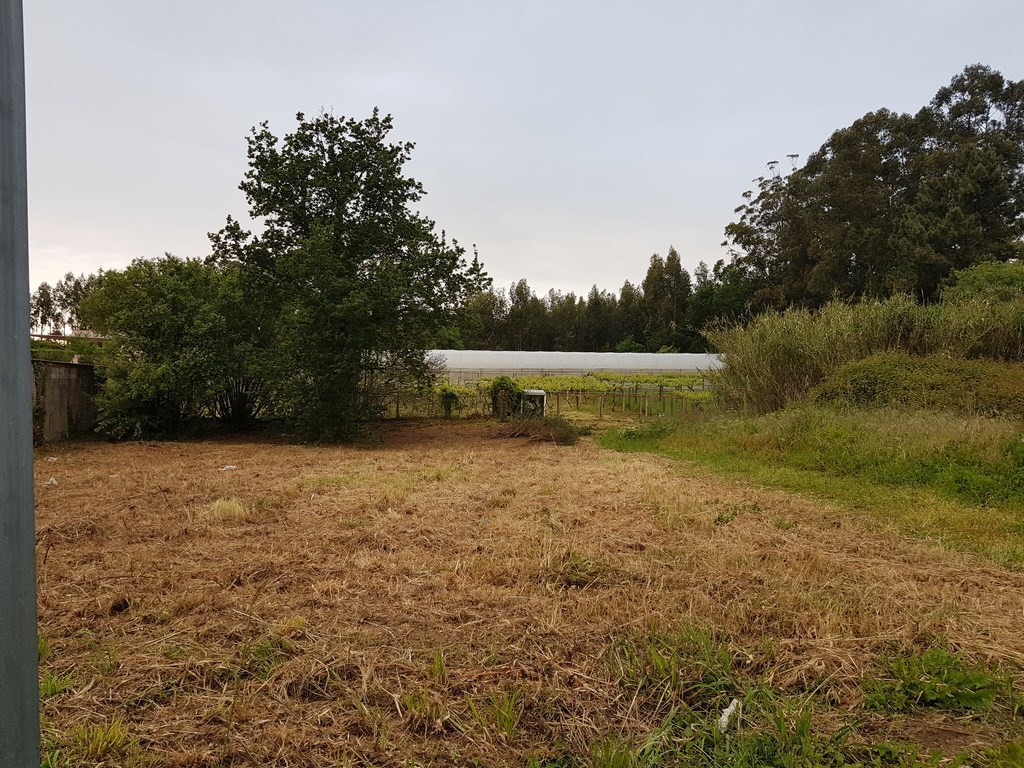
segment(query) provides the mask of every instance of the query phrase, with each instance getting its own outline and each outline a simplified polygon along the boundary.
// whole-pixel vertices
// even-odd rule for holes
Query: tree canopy
[[[740,218],[726,227],[726,240],[736,263],[753,282],[755,307],[818,306],[836,296],[847,299],[907,292],[923,300],[935,299],[949,272],[989,260],[1003,261],[1021,254],[1024,217],[1024,82],[1011,82],[986,66],[969,65],[915,115],[893,113],[885,108],[872,112],[836,132],[803,165],[787,175],[779,174],[775,163],[737,210]]]
[[[487,283],[477,258],[468,263],[463,248],[435,231],[435,224],[412,209],[425,193],[420,183],[403,172],[414,144],[387,142],[393,119],[375,112],[366,120],[339,118],[325,112],[310,119],[299,113],[297,130],[279,140],[265,121],[248,136],[249,168],[240,186],[248,201],[250,216],[262,224],[261,234],[244,231],[231,216],[222,230],[211,235],[214,262],[240,264],[244,288],[253,304],[261,306],[268,336],[268,366],[283,413],[302,436],[312,440],[350,437],[382,408],[384,395],[397,378],[426,381],[425,347],[452,319],[470,291]]]

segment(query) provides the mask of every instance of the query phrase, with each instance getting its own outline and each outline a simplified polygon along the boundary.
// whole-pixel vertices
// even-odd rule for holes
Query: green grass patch
[[[697,626],[683,625],[668,632],[653,626],[646,636],[618,641],[609,651],[608,664],[613,676],[629,694],[638,707],[659,711],[683,702],[692,709],[704,711],[725,707],[739,689],[732,667],[733,655],[727,643],[711,630]]]
[[[239,654],[239,662],[237,672],[238,677],[242,679],[255,679],[260,680],[268,678],[275,668],[294,653],[294,647],[288,639],[275,634],[269,634],[253,642],[243,645]]]
[[[153,764],[153,760],[146,753],[123,720],[116,718],[108,721],[78,725],[62,736],[44,727],[42,735],[42,745],[41,768],[79,768],[83,766],[118,766],[122,768],[144,768]]]
[[[636,739],[617,734],[608,734],[593,741],[590,760],[555,764],[587,766],[591,768],[652,768],[664,766],[686,766],[690,768],[762,768],[766,767],[821,768],[912,768],[928,766],[959,766],[968,764],[968,756],[947,756],[940,753],[923,754],[919,746],[910,744],[868,744],[859,741],[853,723],[824,729],[811,700],[776,696],[769,688],[755,687],[740,700],[726,721],[719,711],[704,712],[684,706],[675,706],[656,728],[644,738]]]
[[[45,671],[40,679],[39,698],[43,700],[57,696],[71,689],[75,684],[75,678],[72,673],[56,674],[50,671]]]
[[[678,459],[703,463],[718,473],[742,476],[753,481],[822,498],[869,515],[901,532],[931,538],[953,548],[985,554],[1002,565],[1024,568],[1024,438],[1019,421],[896,409],[844,410],[802,406],[757,417],[694,414],[673,427],[665,424],[608,431],[599,438],[602,444],[615,450],[656,452]]]

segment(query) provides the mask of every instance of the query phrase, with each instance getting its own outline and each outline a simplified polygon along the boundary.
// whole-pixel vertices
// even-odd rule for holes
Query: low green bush
[[[452,416],[453,410],[459,408],[461,403],[458,391],[449,386],[442,386],[439,391],[439,400],[445,418],[449,420]]]
[[[523,388],[514,380],[507,376],[499,376],[493,380],[489,388],[492,404],[492,412],[496,418],[505,419],[520,412],[522,405]]]
[[[762,414],[800,401],[841,366],[888,351],[918,356],[940,355],[960,359],[984,359],[1024,362],[1024,300],[998,302],[975,298],[941,304],[919,305],[907,297],[894,297],[885,301],[850,304],[835,301],[814,312],[794,308],[780,313],[768,312],[756,317],[746,325],[719,326],[705,333],[716,350],[725,356],[726,366],[710,378],[710,386],[721,406]]]
[[[990,360],[967,360],[936,356],[918,357],[896,352],[884,352],[840,366],[812,391],[811,400],[820,405],[843,405],[863,407],[894,406],[980,415],[1024,417],[1024,363],[1012,363]]]

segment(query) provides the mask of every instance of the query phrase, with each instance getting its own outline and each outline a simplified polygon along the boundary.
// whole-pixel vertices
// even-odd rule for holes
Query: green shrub
[[[489,388],[492,404],[492,411],[495,417],[505,419],[521,411],[523,389],[518,383],[508,376],[499,376],[493,380]]]
[[[1024,298],[1024,262],[985,262],[966,269],[953,272],[942,292],[942,302],[958,302],[968,300],[981,299],[996,302],[1007,302]]]
[[[731,325],[710,329],[706,334],[713,346],[726,357],[726,366],[710,378],[710,386],[721,406],[764,414],[805,398],[810,391],[843,365],[883,352],[898,352],[910,355],[940,355],[962,359],[984,358],[1007,361],[1024,361],[1024,301],[997,303],[976,299],[941,304],[919,305],[907,297],[895,297],[885,301],[854,304],[831,302],[816,312],[799,309],[765,313],[754,318],[748,325]]]
[[[812,399],[816,404],[831,405],[835,404],[866,407],[891,405],[972,414],[1024,417],[1024,364],[987,360],[953,359],[941,356],[916,357],[898,352],[884,352],[840,366],[812,391]]]
[[[439,393],[439,400],[445,419],[451,419],[453,410],[459,407],[461,403],[458,392],[450,386],[445,385],[440,388]]]

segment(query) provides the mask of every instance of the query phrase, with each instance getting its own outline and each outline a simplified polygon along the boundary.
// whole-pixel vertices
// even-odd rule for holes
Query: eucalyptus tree
[[[726,227],[726,241],[737,265],[754,287],[753,307],[818,306],[836,296],[849,299],[909,292],[922,300],[935,299],[949,273],[988,260],[1006,260],[1021,254],[1024,228],[1024,83],[1010,81],[986,66],[968,66],[913,116],[879,109],[838,130],[804,164],[786,176],[771,165],[769,173],[756,179],[757,190],[745,193],[738,219]]]

